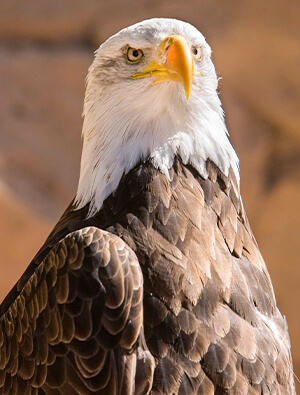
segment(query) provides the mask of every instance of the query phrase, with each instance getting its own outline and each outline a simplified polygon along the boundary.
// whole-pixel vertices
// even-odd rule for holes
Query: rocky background
[[[192,23],[204,33],[213,49],[213,57],[220,80],[220,90],[232,142],[241,160],[241,189],[247,213],[255,235],[272,277],[279,307],[288,320],[291,339],[295,373],[300,377],[300,269],[298,256],[300,244],[300,132],[299,27],[300,3],[296,0],[205,0],[197,1],[161,0],[116,0],[112,1],[98,0],[0,0],[0,299],[2,299],[22,273],[73,196],[77,187],[81,147],[81,115],[84,92],[84,80],[95,49],[108,37],[127,25],[151,17],[175,17]]]

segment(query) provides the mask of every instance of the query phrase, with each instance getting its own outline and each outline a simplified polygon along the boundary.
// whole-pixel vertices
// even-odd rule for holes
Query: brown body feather
[[[140,164],[123,177],[117,190],[105,201],[102,209],[92,218],[86,219],[89,207],[77,210],[71,204],[25,273],[2,304],[2,313],[0,329],[0,381],[1,393],[37,392],[72,394],[70,393],[141,394],[150,392],[156,394],[294,394],[293,373],[286,322],[277,308],[270,278],[247,221],[232,172],[226,177],[210,162],[206,163],[209,176],[205,181],[191,166],[184,165],[176,157],[169,180],[148,162]]]

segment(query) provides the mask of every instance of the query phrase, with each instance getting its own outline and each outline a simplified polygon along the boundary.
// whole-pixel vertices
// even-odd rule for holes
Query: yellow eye
[[[196,48],[198,47],[194,47],[192,50],[194,58],[197,60],[200,60],[202,57],[202,51],[200,47]]]
[[[125,55],[128,62],[132,63],[136,63],[140,61],[144,55],[142,50],[133,48],[131,47],[127,47],[126,53]]]

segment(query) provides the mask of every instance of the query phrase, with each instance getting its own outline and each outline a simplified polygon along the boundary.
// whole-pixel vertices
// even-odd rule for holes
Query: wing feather
[[[134,390],[136,385],[141,393],[147,393],[151,386],[154,362],[143,339],[143,279],[139,264],[133,251],[118,237],[94,227],[87,227],[69,234],[56,244],[27,280],[16,299],[0,318],[1,366],[0,379],[0,393],[20,393],[24,386],[28,389],[42,388],[45,393],[98,393],[121,394],[126,389]],[[140,364],[147,374],[139,374],[139,382],[136,382],[136,365],[140,357]],[[124,375],[125,365],[131,366],[131,373]]]

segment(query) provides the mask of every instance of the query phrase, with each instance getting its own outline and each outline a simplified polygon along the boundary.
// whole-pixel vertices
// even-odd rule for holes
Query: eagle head
[[[94,61],[89,70],[84,107],[83,146],[80,177],[76,200],[78,209],[90,202],[90,216],[99,210],[103,202],[117,187],[121,178],[138,163],[148,159],[168,177],[175,155],[179,155],[183,163],[190,163],[203,177],[207,177],[206,168],[207,159],[213,161],[225,175],[231,166],[238,176],[238,159],[228,139],[221,105],[217,92],[218,80],[211,58],[211,50],[204,37],[196,28],[187,23],[172,19],[159,19],[147,20],[124,29],[104,42],[96,52]]]

